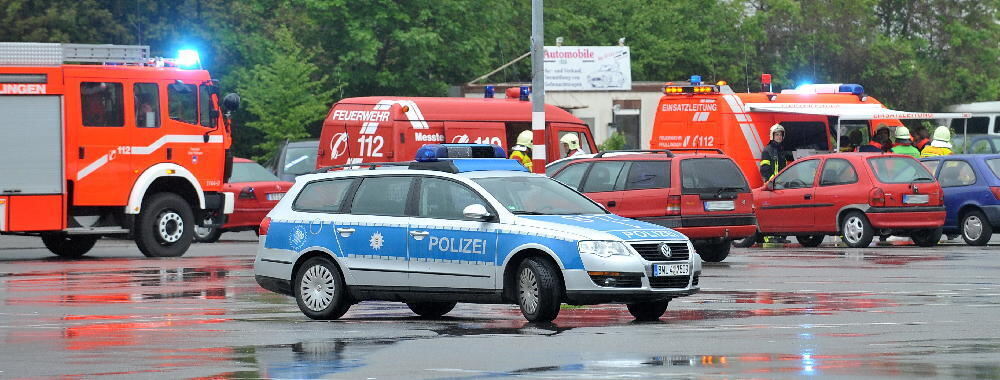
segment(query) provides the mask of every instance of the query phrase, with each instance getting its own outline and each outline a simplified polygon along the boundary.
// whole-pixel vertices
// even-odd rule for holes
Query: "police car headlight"
[[[615,255],[627,256],[632,254],[622,242],[614,241],[580,241],[578,244],[579,252],[582,254],[589,254],[601,257],[609,257]]]

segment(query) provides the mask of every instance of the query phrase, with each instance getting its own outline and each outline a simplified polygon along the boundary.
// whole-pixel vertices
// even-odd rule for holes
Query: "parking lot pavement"
[[[515,306],[462,304],[440,321],[417,318],[401,303],[373,302],[355,305],[341,321],[314,322],[301,315],[292,299],[263,291],[252,280],[253,234],[225,234],[221,243],[196,245],[182,258],[146,259],[129,241],[105,239],[81,261],[60,260],[27,238],[0,237],[0,377],[115,377],[321,378],[475,378],[492,377],[553,378],[798,377],[818,375],[845,377],[1000,377],[1000,321],[996,319],[1000,306],[999,262],[996,247],[974,248],[955,244],[928,249],[902,245],[852,250],[829,246],[812,249],[790,247],[737,249],[723,263],[705,263],[700,294],[674,300],[660,322],[635,324],[622,305],[566,306],[553,324],[527,324]]]

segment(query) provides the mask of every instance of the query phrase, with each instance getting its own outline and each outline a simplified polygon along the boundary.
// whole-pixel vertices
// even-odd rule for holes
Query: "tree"
[[[255,65],[244,73],[236,74],[243,79],[239,81],[238,88],[245,102],[247,111],[256,119],[245,124],[263,133],[263,141],[253,146],[262,153],[254,158],[261,160],[270,159],[282,142],[311,137],[306,128],[311,124],[318,123],[324,118],[331,102],[331,95],[336,89],[323,89],[322,85],[327,79],[325,75],[317,78],[318,67],[311,62],[315,55],[304,49],[288,29],[283,27],[276,30],[273,42],[269,44],[267,51],[269,62]]]

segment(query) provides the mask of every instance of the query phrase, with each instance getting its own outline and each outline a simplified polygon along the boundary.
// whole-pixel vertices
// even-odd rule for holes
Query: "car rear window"
[[[634,161],[630,167],[625,187],[626,190],[652,189],[661,188],[668,188],[670,185],[670,161]]]
[[[744,176],[740,170],[730,159],[722,158],[693,158],[680,161],[680,172],[682,184],[682,194],[690,194],[713,193],[725,190],[741,192],[749,192],[749,187]]]
[[[933,181],[933,177],[924,166],[914,159],[907,157],[875,157],[868,160],[871,168],[877,178],[880,182],[888,184],[897,183],[926,182]]]
[[[1000,158],[996,158],[994,159],[990,159],[986,161],[988,165],[993,173],[997,178],[1000,178]]]
[[[233,171],[229,183],[255,182],[280,181],[277,177],[269,171],[260,165],[254,162],[238,162],[233,164]]]

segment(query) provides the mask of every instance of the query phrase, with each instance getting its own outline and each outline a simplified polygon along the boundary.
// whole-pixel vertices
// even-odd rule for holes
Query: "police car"
[[[457,302],[480,303],[517,303],[528,321],[551,321],[558,315],[561,303],[575,304],[625,303],[636,320],[660,319],[671,299],[697,293],[701,264],[687,237],[670,229],[613,215],[581,194],[545,176],[529,173],[518,162],[506,159],[503,150],[496,145],[446,144],[422,146],[414,163],[367,164],[368,168],[303,175],[261,223],[259,247],[254,266],[256,282],[268,290],[294,297],[305,316],[323,320],[340,318],[356,302],[369,300],[404,301],[414,313],[426,317],[440,317],[453,309]]]

